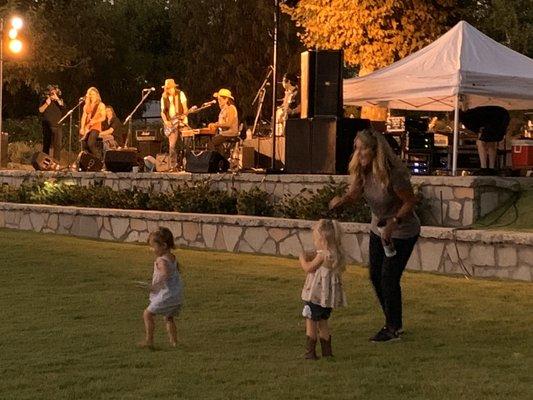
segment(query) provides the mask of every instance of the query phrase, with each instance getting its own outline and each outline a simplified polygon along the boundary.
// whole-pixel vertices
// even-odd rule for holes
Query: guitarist
[[[101,158],[100,152],[96,144],[97,140],[102,129],[102,123],[106,118],[105,105],[102,101],[98,90],[94,87],[90,87],[87,91],[85,98],[85,104],[80,123],[80,129],[81,145],[82,151],[88,152],[96,157]]]
[[[176,147],[181,138],[180,130],[180,126],[184,126],[188,123],[186,115],[188,111],[186,94],[181,91],[173,79],[166,79],[163,87],[163,93],[161,99],[161,117],[163,121],[165,134],[168,137],[169,145],[170,167],[173,172],[177,171],[178,167],[181,168],[182,153],[178,154]]]

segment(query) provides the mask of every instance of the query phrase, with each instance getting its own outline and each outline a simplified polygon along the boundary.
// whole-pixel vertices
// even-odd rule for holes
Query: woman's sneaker
[[[375,342],[384,342],[391,341],[400,340],[400,336],[399,336],[398,332],[394,332],[390,330],[386,327],[383,327],[377,334],[370,338],[370,341]]]

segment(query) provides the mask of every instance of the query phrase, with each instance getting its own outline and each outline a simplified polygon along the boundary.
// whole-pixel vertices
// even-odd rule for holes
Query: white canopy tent
[[[343,86],[344,104],[361,106],[366,105],[377,105],[394,109],[437,111],[455,111],[452,173],[456,175],[457,163],[457,148],[459,123],[458,114],[459,107],[470,108],[485,105],[499,105],[509,110],[522,110],[533,109],[533,60],[504,46],[485,35],[466,22],[461,21],[448,32],[426,47],[389,66],[363,77],[349,79],[345,80]]]

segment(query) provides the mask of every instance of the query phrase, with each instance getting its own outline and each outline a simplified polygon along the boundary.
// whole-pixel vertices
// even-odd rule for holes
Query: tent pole
[[[452,176],[457,176],[457,167],[458,145],[459,119],[459,117],[460,95],[458,93],[455,98],[454,115],[454,124],[453,141],[452,164]]]

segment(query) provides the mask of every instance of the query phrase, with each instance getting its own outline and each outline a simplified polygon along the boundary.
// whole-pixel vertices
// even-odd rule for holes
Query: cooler
[[[512,164],[513,168],[533,168],[533,139],[524,139],[520,140],[512,140]]]

